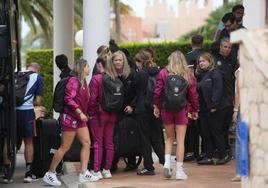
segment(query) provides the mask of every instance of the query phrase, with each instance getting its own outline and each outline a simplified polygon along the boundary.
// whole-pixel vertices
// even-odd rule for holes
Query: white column
[[[248,29],[260,29],[265,28],[265,13],[266,5],[265,0],[253,0],[255,1],[249,0],[243,0],[243,4],[245,8],[245,15],[243,19],[243,25]]]
[[[91,79],[92,71],[95,64],[95,61],[97,56],[96,52],[98,47],[101,45],[108,45],[108,44],[110,37],[110,0],[84,0],[83,3],[83,58],[87,60],[90,65],[91,69],[91,74],[90,72],[89,80]]]
[[[54,17],[53,22],[54,20],[53,27],[54,27],[53,32],[54,34],[53,39],[53,43],[54,57],[53,62],[54,88],[59,79],[60,70],[57,67],[54,60],[56,56],[60,54],[65,54],[68,58],[70,68],[74,60],[74,11],[73,0],[53,0],[53,15]]]
[[[54,49],[53,58],[53,80],[54,88],[59,80],[59,77],[60,71],[57,67],[55,61],[54,61],[56,56],[60,54],[65,54],[68,58],[70,68],[71,67],[74,60],[74,50],[73,52],[74,44],[74,31],[73,27],[74,23],[74,11],[73,0],[53,0],[53,18],[54,16],[53,23],[54,21],[53,26],[54,27],[53,32],[53,51]],[[58,114],[54,112],[54,117],[57,118]]]

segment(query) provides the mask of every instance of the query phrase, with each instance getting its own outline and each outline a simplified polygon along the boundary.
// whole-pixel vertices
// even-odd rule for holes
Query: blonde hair
[[[81,58],[81,59],[78,60],[74,62],[72,73],[74,75],[77,77],[81,85],[81,89],[82,88],[86,76],[84,74],[84,69],[87,64],[88,64],[87,61],[87,60]]]
[[[110,50],[108,53],[104,54],[102,54],[101,58],[105,60],[106,61],[105,72],[109,77],[111,77],[112,80],[115,80],[118,75],[116,70],[112,62],[112,53]]]
[[[189,82],[189,70],[187,66],[187,63],[185,57],[181,51],[177,50],[172,53],[171,54],[168,58],[168,62],[169,62],[165,69],[167,69],[169,73],[182,76],[185,79]]]
[[[100,45],[102,46],[98,47],[97,52],[98,56],[102,54],[103,53],[108,53],[109,49],[109,47],[105,45]]]
[[[150,53],[144,50],[142,50],[140,51],[136,54],[134,58],[135,60],[136,61],[141,63],[143,68],[146,67],[155,67],[156,65],[153,61],[153,59]]]
[[[201,58],[202,58],[208,61],[209,63],[209,65],[207,69],[210,70],[212,70],[216,68],[216,64],[215,64],[213,56],[209,53],[206,52],[202,54],[198,57],[198,62],[200,59]],[[197,61],[197,70],[196,70],[198,73],[201,69],[199,64]]]
[[[114,54],[113,52],[112,59],[112,63],[116,57],[121,55],[123,58],[123,64],[124,62],[123,67],[123,72],[122,74],[124,78],[127,78],[129,76],[130,72],[130,67],[128,63],[128,61],[125,54],[121,51],[120,50],[116,51]],[[113,65],[114,67],[114,64]]]

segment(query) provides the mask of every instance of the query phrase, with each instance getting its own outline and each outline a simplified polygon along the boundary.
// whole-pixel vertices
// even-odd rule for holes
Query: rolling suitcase
[[[79,140],[78,138],[75,138],[70,148],[66,154],[64,155],[63,160],[64,161],[72,162],[76,162],[80,161],[80,153],[82,146],[82,145]]]
[[[115,128],[114,136],[115,154],[115,158],[123,157],[126,164],[128,164],[128,162],[127,158],[133,156],[137,157],[136,158],[136,167],[137,165],[138,167],[141,162],[143,153],[142,149],[142,145],[140,132],[138,123],[135,119],[135,118],[130,115],[129,116],[125,116],[121,121],[119,121]]]
[[[36,133],[33,139],[34,149],[34,158],[32,166],[32,173],[38,177],[43,177],[45,173],[49,170],[50,164],[54,155],[54,154],[60,146],[61,141],[60,132],[60,127],[57,120],[53,119],[40,118],[36,120]],[[57,168],[57,173],[61,173],[62,171],[62,163],[61,161]]]

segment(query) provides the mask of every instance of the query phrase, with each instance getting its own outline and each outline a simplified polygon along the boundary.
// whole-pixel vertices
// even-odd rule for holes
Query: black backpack
[[[187,103],[187,98],[186,98],[188,86],[188,81],[181,76],[175,75],[169,75],[166,80],[165,89],[164,106],[166,111],[171,112],[178,112],[184,108]]]
[[[31,74],[35,72],[32,71],[29,71],[25,72],[16,72],[14,76],[15,98],[16,102],[16,106],[20,106],[31,98],[32,98],[32,95],[29,95],[28,98],[25,99],[26,93],[27,84],[28,84],[30,77]]]
[[[107,112],[111,112],[120,111],[122,108],[124,99],[124,95],[123,84],[120,79],[116,77],[115,80],[111,79],[112,78],[107,75],[103,75],[103,109]]]
[[[156,79],[157,75],[153,76],[150,76],[148,77],[147,86],[145,97],[145,107],[150,110],[153,110],[153,101],[154,91],[156,84]]]
[[[55,111],[56,112],[60,113],[62,112],[64,108],[64,104],[65,90],[67,84],[69,79],[72,77],[70,76],[64,78],[59,81],[58,82],[56,86],[54,91],[53,102],[53,108]]]

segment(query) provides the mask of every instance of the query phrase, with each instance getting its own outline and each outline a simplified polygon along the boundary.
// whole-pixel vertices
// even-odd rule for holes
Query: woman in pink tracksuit
[[[92,77],[89,87],[90,89],[89,112],[90,120],[90,127],[93,143],[94,152],[94,156],[93,169],[92,174],[100,179],[105,178],[113,178],[110,171],[112,164],[114,153],[113,135],[116,118],[116,112],[105,112],[102,106],[103,102],[103,78],[104,74],[106,74],[112,77],[117,77],[116,73],[110,70],[112,65],[111,58],[112,55],[110,51],[106,54],[103,54],[98,58],[102,64],[106,72],[97,74]],[[101,170],[102,161],[103,153],[103,147],[105,150],[106,158],[105,160],[104,169]]]
[[[45,182],[53,186],[60,186],[61,182],[57,179],[56,174],[56,168],[59,163],[62,159],[64,155],[69,149],[76,135],[78,137],[82,145],[81,154],[80,152],[81,162],[81,171],[79,175],[79,180],[81,183],[89,181],[95,181],[98,179],[92,175],[87,169],[89,159],[90,151],[90,138],[88,129],[87,124],[88,119],[87,117],[87,113],[89,97],[89,93],[85,78],[89,75],[90,70],[89,65],[86,60],[80,59],[74,63],[74,67],[72,72],[74,76],[70,77],[66,85],[65,91],[65,95],[64,100],[65,104],[63,112],[61,112],[60,117],[60,121],[62,132],[62,138],[60,147],[54,155],[51,163],[50,168],[43,178]]]
[[[182,77],[187,83],[185,92],[187,101],[191,104],[194,112],[193,115],[194,119],[197,119],[197,112],[199,107],[198,100],[198,96],[196,90],[196,81],[189,71],[187,65],[184,55],[179,51],[175,51],[170,55],[168,59],[169,63],[165,68],[161,70],[158,76],[154,92],[154,113],[156,117],[160,117],[160,110],[161,112],[161,118],[163,122],[166,132],[167,140],[166,138],[165,149],[164,177],[171,178],[172,174],[171,167],[171,152],[173,143],[175,136],[175,130],[176,132],[176,138],[177,144],[176,155],[177,159],[176,168],[176,179],[179,180],[187,179],[187,176],[184,171],[182,165],[183,165],[184,151],[184,142],[187,126],[188,121],[187,116],[187,109],[186,104],[182,106],[181,110],[177,112],[167,110],[167,107],[164,99],[165,95],[167,79],[169,75]]]

